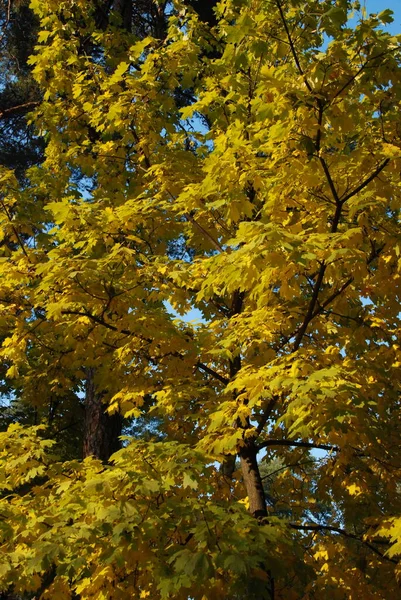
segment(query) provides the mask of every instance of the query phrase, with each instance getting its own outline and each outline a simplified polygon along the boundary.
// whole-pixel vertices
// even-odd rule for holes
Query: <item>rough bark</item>
[[[261,477],[257,460],[257,449],[254,442],[250,441],[241,449],[239,454],[241,463],[241,468],[245,486],[249,500],[249,510],[254,517],[259,519],[267,517],[266,500]]]
[[[87,375],[85,389],[85,400],[84,404],[85,410],[84,435],[83,442],[83,457],[93,456],[105,462],[107,462],[111,455],[121,447],[120,438],[122,430],[122,418],[120,414],[116,414],[110,415],[105,412],[106,407],[103,401],[104,396],[104,392],[97,390],[95,380],[95,373],[94,369],[86,369]]]

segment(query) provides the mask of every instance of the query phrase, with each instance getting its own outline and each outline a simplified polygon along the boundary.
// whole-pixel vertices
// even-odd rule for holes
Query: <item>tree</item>
[[[29,187],[20,187],[11,172],[3,171],[4,201],[14,216],[1,224],[15,242],[2,256],[2,326],[9,334],[2,347],[8,378],[33,404],[66,397],[89,371],[108,411],[141,420],[142,406],[159,420],[158,439],[130,440],[106,462],[93,459],[60,461],[44,425],[25,427],[15,424],[2,434],[3,535],[0,580],[3,590],[44,598],[286,598],[389,598],[398,595],[397,556],[400,552],[400,476],[399,300],[400,42],[379,28],[391,19],[390,11],[361,18],[353,28],[346,22],[352,7],[348,1],[226,0],[216,5],[214,23],[179,0],[172,5],[165,36],[139,36],[114,15],[100,24],[97,2],[48,0],[31,2],[42,24],[37,51],[31,60],[44,99],[32,118],[48,142],[44,164],[29,171]],[[257,457],[263,451],[280,466],[266,490]],[[170,306],[183,316],[194,306],[203,312],[203,322],[194,325],[171,315]],[[231,456],[240,458],[240,470],[218,469]]]
[[[40,100],[40,91],[32,76],[28,59],[36,43],[38,20],[25,1],[8,2],[2,6],[1,20],[3,29],[2,41],[2,89],[0,100],[3,131],[0,161],[4,166],[12,167],[19,180],[26,178],[26,169],[33,164],[40,164],[43,159],[44,137],[33,136],[33,125],[27,123],[26,115]],[[10,422],[21,422],[35,424],[45,419],[62,445],[68,456],[94,455],[107,460],[112,453],[112,449],[118,449],[122,426],[121,414],[109,415],[103,411],[102,392],[96,392],[93,368],[85,371],[83,381],[76,380],[68,397],[50,398],[48,403],[34,406],[24,404],[22,390],[17,391],[5,383],[3,393],[7,399],[2,411],[2,427]],[[164,10],[159,10],[153,2],[146,1],[133,4],[116,2],[96,7],[94,17],[99,26],[104,27],[111,15],[121,20],[120,26],[132,30],[131,21],[127,21],[128,16],[133,21],[136,33],[144,37],[147,31],[166,31],[166,19]],[[80,42],[80,52],[96,53],[96,49],[83,38]],[[12,212],[2,205],[5,216],[10,220]],[[80,387],[83,397],[81,401],[76,393]],[[3,243],[13,244],[8,237],[3,239]],[[126,13],[129,6],[131,14]]]
[[[28,64],[29,56],[33,53],[37,39],[39,20],[30,8],[25,0],[14,1],[3,2],[0,7],[1,31],[0,44],[1,64],[0,121],[0,163],[3,167],[12,168],[18,181],[14,181],[15,188],[29,186],[27,170],[34,165],[38,165],[44,160],[45,137],[35,135],[33,122],[28,123],[27,115],[35,106],[39,105],[42,97],[39,87],[32,76],[32,66]],[[32,402],[31,389],[26,391],[10,382],[4,376],[9,365],[5,362],[1,368],[1,430],[6,429],[8,424],[18,422],[27,425],[35,425],[45,420],[49,427],[48,433],[56,436],[63,449],[63,455],[70,458],[81,454],[82,438],[82,425],[78,417],[84,405],[77,395],[77,385],[60,403],[60,398],[46,396],[46,400],[39,403]],[[18,236],[22,244],[30,246],[30,228],[26,226],[18,232],[12,225],[14,214],[14,207],[3,203],[3,195],[0,202],[0,209],[7,225],[2,229],[1,244],[6,254],[15,250],[19,243]],[[37,237],[46,225],[42,212],[42,220],[38,219],[34,225]],[[2,327],[2,340],[11,333],[6,327]],[[43,311],[34,311],[37,317],[43,318]],[[36,199],[36,209],[40,207],[40,199]]]
[[[31,75],[27,61],[36,42],[38,21],[33,12],[28,9],[27,2],[22,1],[14,2],[9,1],[0,3],[0,25],[1,29],[0,46],[1,85],[0,98],[0,164],[13,169],[19,178],[23,178],[27,168],[43,160],[43,139],[34,135],[33,127],[27,125],[25,116],[35,106],[39,104],[41,97],[39,88]]]

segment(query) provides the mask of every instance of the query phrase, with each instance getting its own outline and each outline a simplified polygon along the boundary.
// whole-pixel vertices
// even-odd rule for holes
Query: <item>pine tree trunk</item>
[[[121,447],[120,438],[122,430],[122,418],[120,414],[116,414],[110,415],[105,412],[106,407],[103,401],[104,392],[97,391],[95,381],[95,370],[89,367],[86,371],[87,375],[86,379],[85,400],[84,404],[85,410],[84,432],[83,445],[83,457],[93,456],[105,462],[107,462],[111,455]]]

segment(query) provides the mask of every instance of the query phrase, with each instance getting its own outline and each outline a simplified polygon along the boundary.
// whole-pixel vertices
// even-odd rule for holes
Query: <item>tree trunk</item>
[[[122,431],[122,416],[119,414],[108,415],[105,411],[106,406],[103,401],[104,392],[100,392],[96,389],[95,380],[95,371],[91,367],[85,370],[87,374],[85,390],[85,401],[84,405],[85,409],[84,431],[83,446],[83,457],[93,456],[105,462],[109,460],[110,456],[121,447],[119,437]]]
[[[254,442],[250,441],[242,448],[239,453],[241,464],[241,468],[245,486],[249,500],[249,509],[251,513],[255,518],[260,519],[267,517],[266,500],[262,481],[257,460],[257,451]]]
[[[122,21],[122,26],[126,31],[131,32],[132,28],[132,24],[133,4],[132,0],[115,0],[113,9],[120,14]]]
[[[268,515],[267,511],[265,494],[259,468],[257,461],[257,450],[254,442],[252,439],[242,448],[239,453],[243,478],[249,501],[249,509],[251,514],[262,524]],[[261,563],[260,568],[266,572],[268,579],[265,590],[263,592],[263,597],[270,600],[274,600],[275,594],[275,584],[273,575],[270,570],[265,564]],[[252,582],[251,581],[249,591],[250,597],[255,597],[252,595],[253,589]]]

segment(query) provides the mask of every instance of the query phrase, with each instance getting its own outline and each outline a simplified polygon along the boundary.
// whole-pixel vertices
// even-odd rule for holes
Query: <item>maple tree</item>
[[[85,0],[31,0],[40,25],[36,50],[29,62],[44,99],[32,114],[32,122],[46,142],[46,161],[29,169],[22,184],[12,170],[2,166],[0,292],[1,357],[7,370],[3,380],[21,405],[42,415],[58,413],[58,431],[48,418],[31,426],[16,421],[0,434],[1,532],[0,590],[30,598],[164,598],[375,599],[397,596],[401,545],[399,336],[400,204],[401,36],[391,36],[381,28],[392,19],[388,11],[347,21],[359,4],[345,0],[221,0],[212,14],[196,2],[119,3],[105,14],[98,2]],[[85,428],[84,461],[59,441],[64,419],[80,419],[79,396],[86,386],[86,395],[116,423],[157,424],[157,435],[124,438],[121,449],[115,449],[116,434],[97,443],[103,411]],[[128,26],[126,6],[146,16],[140,27]],[[195,323],[182,318],[195,307],[204,317]],[[147,27],[146,14],[159,14],[158,27]]]

